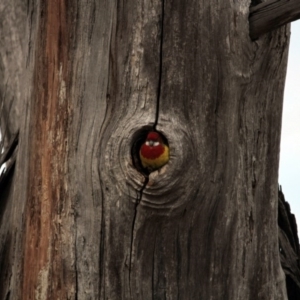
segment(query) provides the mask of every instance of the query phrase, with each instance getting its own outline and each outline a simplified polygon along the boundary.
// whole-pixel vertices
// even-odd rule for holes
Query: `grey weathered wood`
[[[269,0],[271,1],[266,1],[250,8],[249,22],[250,30],[250,35],[252,39],[256,39],[260,36],[277,28],[293,21],[300,19],[300,1],[296,0]]]
[[[24,244],[24,210],[26,202],[26,195],[28,180],[28,142],[30,139],[30,131],[28,126],[32,86],[32,75],[33,67],[35,62],[31,59],[33,53],[28,50],[35,46],[35,40],[29,38],[29,27],[31,27],[31,34],[34,36],[36,26],[34,17],[31,13],[31,1],[26,2],[17,0],[11,1],[1,1],[0,6],[0,103],[1,110],[0,117],[0,122],[1,130],[5,140],[5,147],[7,147],[11,138],[20,130],[19,146],[14,171],[10,173],[6,179],[7,183],[5,187],[1,184],[0,196],[0,299],[22,299],[21,289],[22,279]]]
[[[23,11],[17,13],[18,2],[9,8],[21,17],[22,22],[3,26],[12,26],[21,42],[11,55],[20,58],[19,70],[21,83],[13,90],[14,80],[8,81],[7,86],[18,99],[15,104],[22,112],[18,121],[20,132],[19,152],[13,182],[1,221],[0,240],[0,258],[3,263],[1,297],[13,299],[257,299],[287,299],[284,274],[280,265],[277,228],[277,184],[282,103],[289,37],[289,26],[281,28],[253,43],[249,37],[248,19],[249,1],[160,1],[136,0],[122,1],[28,1]],[[158,120],[157,127],[168,139],[171,151],[171,161],[159,171],[151,174],[147,186],[143,189],[145,177],[133,167],[130,149],[139,130],[154,125]],[[11,60],[2,71],[13,72],[16,67]]]

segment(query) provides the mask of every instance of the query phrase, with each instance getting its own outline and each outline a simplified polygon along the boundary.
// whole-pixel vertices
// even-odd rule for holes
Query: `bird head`
[[[157,132],[149,132],[146,139],[145,143],[147,146],[154,147],[158,147],[162,142],[162,140],[160,136]]]

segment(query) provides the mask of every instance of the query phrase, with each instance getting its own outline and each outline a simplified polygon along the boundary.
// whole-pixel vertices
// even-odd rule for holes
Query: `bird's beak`
[[[154,141],[150,140],[149,142],[149,146],[151,146],[151,148],[154,144]]]

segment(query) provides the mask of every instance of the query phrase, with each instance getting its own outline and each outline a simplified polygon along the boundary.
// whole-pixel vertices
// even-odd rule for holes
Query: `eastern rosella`
[[[142,165],[142,166],[150,172],[151,172],[160,168],[166,164],[169,160],[169,147],[164,143],[162,138],[160,134],[154,131],[150,131],[152,132],[149,132],[145,141],[141,146],[139,154]]]

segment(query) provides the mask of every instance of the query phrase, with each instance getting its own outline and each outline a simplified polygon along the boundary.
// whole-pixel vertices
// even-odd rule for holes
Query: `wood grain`
[[[35,20],[34,15],[31,15],[31,1],[25,2],[17,0],[11,1],[1,1],[0,6],[0,96],[0,120],[1,132],[5,139],[4,144],[6,149],[14,135],[19,131],[18,151],[14,153],[9,161],[13,162],[13,155],[17,155],[15,164],[7,175],[5,186],[2,185],[0,189],[0,267],[0,299],[22,299],[21,287],[22,277],[22,265],[24,245],[23,240],[24,221],[23,217],[26,200],[26,195],[28,175],[28,140],[30,136],[28,129],[29,111],[29,104],[32,87],[32,73],[33,69],[29,47],[30,40],[28,33],[29,24],[33,25],[32,34],[34,37],[34,24]],[[31,47],[34,47],[34,41],[31,40]]]
[[[67,264],[74,264],[74,246],[71,242],[74,218],[70,211],[71,202],[68,190],[68,150],[69,118],[71,111],[69,103],[70,96],[67,87],[69,83],[68,66],[70,22],[71,15],[67,10],[67,2],[55,0],[40,4],[40,9],[39,29],[37,35],[36,62],[34,71],[33,94],[30,127],[31,136],[30,143],[27,203],[25,214],[26,221],[25,236],[24,266],[22,294],[31,299],[66,299],[74,296],[75,290],[75,283],[73,279],[74,270],[63,268]]]
[[[7,83],[12,95],[25,91],[24,101],[19,97],[16,106],[21,110],[19,153],[12,184],[6,190],[5,212],[1,215],[0,256],[3,267],[0,274],[4,286],[1,292],[2,299],[183,299],[287,299],[285,277],[280,264],[277,221],[277,187],[282,105],[289,39],[289,26],[280,28],[254,42],[249,37],[249,1],[190,1],[174,0],[82,1],[28,1],[22,25],[15,29],[24,39],[13,54],[22,58],[18,68],[10,61],[4,69],[22,69],[20,86],[14,90],[12,80]],[[132,159],[132,147],[141,132],[154,126],[168,138],[171,154],[169,163],[160,170],[150,174],[147,186],[145,176],[135,168]]]
[[[250,35],[252,39],[256,39],[260,36],[275,29],[279,27],[287,24],[293,21],[300,19],[300,2],[297,0],[272,0],[261,3],[250,8],[249,21],[250,31]]]

